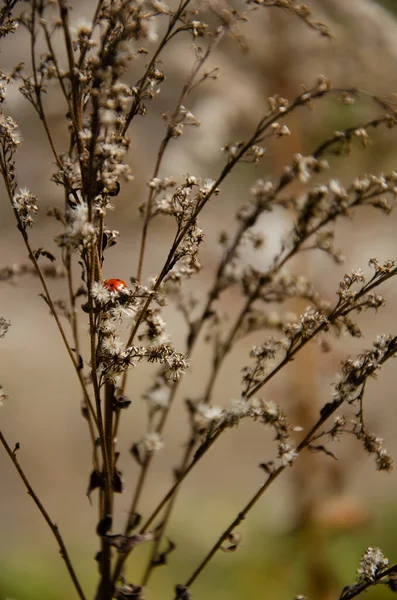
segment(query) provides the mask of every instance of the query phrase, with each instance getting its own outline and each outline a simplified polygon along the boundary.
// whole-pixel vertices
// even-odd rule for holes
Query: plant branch
[[[34,491],[16,457],[16,453],[19,448],[19,444],[16,445],[14,450],[12,451],[5,438],[2,432],[0,430],[0,440],[15,467],[27,490],[52,532],[58,544],[60,553],[64,561],[77,593],[81,600],[86,600],[85,596],[73,567],[63,539],[56,524],[52,520],[39,498]]]
[[[264,483],[252,497],[226,529],[221,535],[196,569],[183,586],[177,586],[177,592],[174,600],[181,598],[182,589],[189,588],[203,571],[213,557],[233,532],[238,525],[242,522],[250,511],[257,503],[270,486],[289,465],[289,463],[281,465],[270,473]],[[298,458],[302,451],[309,446],[316,433],[329,418],[338,410],[345,400],[341,399],[325,405],[320,413],[320,417],[310,430],[304,437],[295,450],[295,458]],[[390,342],[388,349],[377,364],[372,364],[354,384],[357,387],[363,385],[367,379],[373,375],[379,367],[389,359],[396,356],[397,346],[397,337],[394,337]]]
[[[382,570],[375,574],[372,581],[367,580],[360,583],[353,584],[352,586],[346,586],[340,595],[338,600],[351,600],[356,597],[369,588],[377,584],[383,583],[383,580],[391,575],[395,575],[397,572],[397,564],[394,564],[386,569]]]

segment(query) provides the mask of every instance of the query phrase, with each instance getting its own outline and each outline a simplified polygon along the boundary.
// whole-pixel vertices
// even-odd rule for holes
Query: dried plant
[[[26,30],[30,41],[30,64],[17,64],[11,73],[0,72],[0,167],[6,195],[30,263],[0,268],[0,279],[7,282],[32,273],[39,278],[44,302],[51,313],[81,387],[82,411],[92,445],[92,465],[87,494],[100,510],[97,528],[99,579],[95,600],[141,598],[155,567],[165,564],[175,542],[161,550],[180,487],[199,461],[208,456],[219,437],[246,419],[271,428],[276,442],[276,457],[260,464],[264,479],[190,576],[175,586],[175,599],[191,599],[191,587],[218,550],[235,551],[239,544],[238,526],[275,480],[305,452],[321,452],[332,458],[331,442],[346,434],[353,435],[374,458],[377,470],[391,471],[393,461],[382,440],[370,430],[365,418],[365,395],[368,379],[376,377],[383,364],[397,354],[397,335],[383,334],[354,358],[344,358],[332,397],[299,441],[285,409],[262,395],[267,384],[309,343],[319,338],[325,350],[329,344],[324,336],[361,335],[357,314],[381,310],[385,302],[379,288],[397,274],[396,263],[369,257],[370,276],[358,268],[342,277],[334,304],[322,298],[311,281],[287,269],[293,260],[305,252],[322,252],[339,265],[344,258],[335,245],[335,223],[355,217],[360,208],[371,207],[389,216],[397,191],[397,172],[360,175],[344,185],[329,172],[328,156],[346,156],[358,144],[367,147],[373,128],[395,128],[397,121],[395,101],[353,88],[335,88],[324,75],[290,101],[277,95],[268,98],[258,122],[244,141],[224,140],[222,166],[209,177],[163,175],[163,163],[170,144],[201,123],[189,108],[192,93],[219,75],[217,69],[207,67],[209,56],[228,39],[246,51],[245,22],[259,11],[281,9],[323,37],[331,37],[328,27],[312,16],[309,7],[294,0],[249,0],[236,3],[181,0],[171,7],[158,0],[99,0],[90,21],[72,24],[71,9],[66,0],[30,0],[22,5],[16,0],[5,0],[0,13],[0,37]],[[194,296],[189,283],[201,270],[200,251],[204,236],[198,221],[237,165],[244,165],[254,181],[251,167],[260,164],[267,145],[291,135],[286,117],[300,110],[310,114],[311,107],[328,99],[343,108],[363,99],[371,101],[373,116],[328,135],[308,155],[296,154],[280,173],[252,182],[248,200],[237,208],[235,230],[219,232],[222,253],[212,285],[205,294]],[[103,262],[109,248],[116,244],[119,233],[108,226],[108,213],[121,189],[129,189],[135,171],[128,157],[130,137],[136,119],[156,110],[156,98],[166,82],[167,62],[162,60],[165,48],[187,37],[191,37],[192,66],[170,112],[163,115],[165,126],[144,202],[135,199],[143,221],[136,269],[128,282],[103,276]],[[64,200],[47,211],[58,227],[56,255],[33,243],[32,234],[41,201],[18,180],[17,153],[22,140],[5,98],[10,85],[16,85],[36,113],[44,129],[56,168],[51,180],[62,192]],[[150,514],[141,500],[154,455],[163,447],[163,431],[199,339],[204,339],[210,349],[210,371],[202,395],[185,398],[187,421],[186,439],[173,485]],[[126,395],[130,369],[140,370],[142,363],[156,363],[159,371],[146,387],[147,426],[130,450],[140,469],[123,531],[114,531],[115,495],[123,492],[123,478],[118,466],[117,436],[123,415],[135,401]],[[241,386],[229,408],[214,405],[214,389],[223,363],[243,338],[255,333],[262,341],[253,347],[242,370]],[[344,589],[339,598],[347,600],[380,581],[396,591],[396,566],[390,567],[379,548],[368,548],[361,562],[356,584]],[[291,227],[281,238],[280,247],[262,271],[247,259],[247,247],[258,252],[265,242],[259,227],[262,217],[277,209],[286,213]],[[29,481],[19,461],[19,443],[13,447],[0,432],[2,444],[55,537],[78,596],[87,599],[60,532]],[[148,233],[155,219],[167,218],[173,237],[160,271],[144,282],[143,274],[149,248]],[[61,151],[47,116],[46,99],[57,88],[63,99],[68,142]],[[124,567],[138,545],[147,543],[152,547],[142,582],[128,582]],[[163,314],[166,303],[173,303],[187,332],[184,346],[173,347]],[[221,311],[221,301],[232,288],[240,296],[242,306],[226,319]],[[54,299],[47,280],[61,277],[66,296],[61,300]],[[298,318],[282,307],[292,299],[301,299],[307,307]],[[133,86],[127,82],[130,62],[141,65],[142,74]],[[0,338],[5,335],[9,326],[6,315],[0,319]],[[88,352],[82,340],[89,330]],[[0,401],[8,399],[1,386]]]

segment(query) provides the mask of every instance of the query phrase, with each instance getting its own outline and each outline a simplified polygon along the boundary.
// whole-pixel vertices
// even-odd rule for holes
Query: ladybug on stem
[[[103,281],[104,286],[110,291],[113,292],[118,292],[127,287],[127,285],[123,280],[116,278],[110,278],[112,279],[107,279]]]

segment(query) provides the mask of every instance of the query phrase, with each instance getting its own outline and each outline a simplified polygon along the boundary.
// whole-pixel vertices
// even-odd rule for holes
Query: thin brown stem
[[[131,503],[126,524],[124,531],[124,535],[128,535],[130,524],[135,513],[136,509],[148,472],[148,468],[150,464],[150,460],[145,459],[145,463],[142,467],[140,471],[138,480],[136,486],[135,492]],[[119,554],[113,573],[112,578],[112,586],[115,586],[120,576],[125,562],[129,554],[128,552],[123,554]],[[152,454],[149,454],[150,458],[152,457]]]
[[[229,537],[234,530],[245,518],[248,513],[258,501],[273,482],[285,469],[285,466],[280,466],[277,470],[273,472],[250,500],[222,534],[200,564],[187,581],[185,585],[186,587],[190,587],[198,577],[225,541],[227,541]],[[176,599],[180,597],[177,593]]]
[[[91,32],[89,36],[89,40],[91,40],[94,27],[96,26],[98,22],[98,18],[100,14],[101,9],[104,2],[104,0],[98,0],[93,17],[92,22]],[[85,58],[88,51],[89,46],[90,45],[86,44],[81,52],[78,63],[79,70],[82,66]]]
[[[51,56],[57,74],[57,78],[68,107],[68,109],[72,114],[72,107],[70,103],[70,97],[66,89],[60,70],[58,62],[51,39],[50,34],[48,30],[48,25],[45,19],[43,17],[41,20],[41,25],[43,29],[46,40],[47,46]]]
[[[124,534],[127,535],[129,530],[129,525],[131,522],[133,517],[136,512],[140,497],[143,490],[144,485],[148,471],[153,455],[153,453],[148,453],[140,470],[139,477],[135,489],[128,513],[126,524],[124,530]]]
[[[306,337],[301,339],[294,347],[287,351],[284,358],[263,380],[252,387],[246,397],[247,400],[255,396],[259,390],[275,376],[286,364],[291,361],[298,352],[309,342],[321,332],[326,330],[329,326],[341,316],[348,314],[355,307],[350,305],[349,301],[338,303],[330,315],[328,315],[327,320],[312,331],[311,334]],[[377,280],[376,280],[363,287],[356,295],[356,301],[364,295],[368,293],[381,283]],[[381,282],[383,282],[397,274],[397,268],[383,277]]]
[[[103,468],[105,480],[105,484],[104,494],[105,498],[104,503],[104,512],[103,517],[107,514],[106,510],[111,506],[111,502],[110,498],[112,491],[112,484],[110,458],[108,451],[108,447],[105,440],[105,431],[102,412],[100,386],[98,381],[97,362],[97,337],[96,324],[94,316],[94,304],[92,296],[92,285],[95,280],[95,258],[96,248],[95,244],[91,244],[88,255],[89,259],[86,268],[88,279],[87,285],[88,297],[88,306],[90,338],[91,364],[91,373],[95,399],[98,430],[103,462]]]
[[[111,382],[106,382],[105,387],[104,410],[104,434],[105,442],[109,464],[110,483],[112,484],[114,473],[114,449],[113,426],[113,417],[114,411],[113,407],[114,401],[114,386]],[[112,514],[112,490],[113,486],[111,484],[109,497],[106,503],[106,509],[110,511],[105,514]]]
[[[222,545],[229,537],[267,490],[270,486],[287,467],[289,463],[281,465],[269,474],[267,479],[221,535],[182,588],[186,587],[189,588],[199,576]],[[304,437],[296,448],[294,452],[296,460],[304,449],[309,447],[317,432],[323,425],[340,407],[345,402],[344,398],[326,405],[320,413],[320,417]],[[359,379],[355,381],[355,386],[363,386],[368,378],[373,376],[377,369],[388,360],[396,356],[397,337],[394,337],[388,349],[378,363],[373,363],[371,367]],[[175,600],[180,599],[180,592],[177,592]]]
[[[295,245],[287,254],[274,264],[272,272],[267,274],[259,284],[241,312],[232,328],[227,340],[223,346],[221,355],[216,358],[205,395],[206,402],[208,402],[221,364],[229,351],[238,332],[245,314],[254,301],[265,281],[270,280],[273,275],[293,256],[300,247],[304,240],[300,240]],[[242,223],[238,231],[232,244],[219,265],[214,284],[208,296],[207,302],[200,319],[197,320],[191,330],[188,342],[188,354],[190,355],[191,352],[209,312],[212,304],[217,299],[219,291],[218,283],[226,266],[232,257],[248,225]],[[161,432],[168,415],[178,384],[177,382],[173,387],[169,404],[167,408],[163,413],[161,421],[157,431]],[[280,191],[287,185],[291,183],[292,179],[286,179],[282,177],[272,196],[275,199]],[[330,145],[338,141],[336,137],[328,144],[323,144],[318,147],[313,154],[317,157],[321,156]],[[166,525],[171,513],[171,508],[167,513],[163,523],[162,533],[157,538],[157,544],[159,544]],[[142,467],[146,473],[150,466],[152,456],[149,456]],[[261,212],[258,206],[257,212],[253,217],[253,225]],[[142,485],[137,487],[136,494],[140,494],[142,490]],[[136,508],[137,499],[135,497],[132,505]],[[352,133],[357,127],[349,128],[348,132]],[[371,121],[370,124],[375,127],[378,123]],[[311,236],[317,229],[310,232]],[[322,222],[319,226],[323,226]]]
[[[339,600],[351,600],[358,596],[369,588],[378,584],[383,583],[387,583],[387,578],[397,573],[397,563],[385,569],[380,570],[374,574],[373,579],[363,581],[360,583],[353,584],[352,586],[345,587],[339,597]]]
[[[144,220],[142,231],[140,247],[137,270],[137,281],[140,282],[142,278],[142,274],[144,257],[149,226],[151,210],[155,191],[151,186],[146,204]],[[153,172],[152,179],[154,179],[158,175],[160,167],[166,148],[171,137],[169,130],[167,130],[167,134],[161,142],[155,165]]]
[[[68,250],[64,261],[65,268],[67,273],[67,279],[69,299],[70,309],[70,318],[72,331],[75,347],[77,358],[80,354],[80,344],[78,326],[77,312],[76,307],[76,300],[74,292],[73,280],[72,263],[72,257],[70,251]]]
[[[220,370],[221,365],[226,357],[232,349],[233,343],[238,333],[246,315],[257,298],[259,292],[263,286],[262,280],[260,280],[251,295],[247,298],[245,303],[238,315],[233,326],[232,327],[227,338],[215,355],[212,368],[206,390],[204,394],[203,402],[207,404],[210,402],[213,389]]]
[[[0,165],[8,195],[17,224],[18,229],[22,237],[30,259],[34,267],[36,273],[40,281],[44,294],[45,299],[53,316],[65,347],[71,360],[84,393],[85,400],[97,427],[98,425],[97,418],[82,375],[80,368],[68,341],[65,333],[54,305],[45,280],[42,272],[39,266],[32,249],[25,229],[22,224],[18,213],[13,206],[13,196],[9,181],[7,168],[1,156],[0,157]]]
[[[106,459],[108,463],[105,467],[105,477],[109,476],[110,481],[105,480],[105,488],[103,491],[103,504],[101,512],[101,518],[109,517],[113,518],[113,484],[114,462],[113,423],[113,413],[114,385],[109,383],[105,383],[104,416],[104,444],[106,451]],[[112,596],[111,569],[112,554],[110,545],[104,536],[101,541],[101,551],[100,564],[101,578],[96,597],[97,600],[109,600]]]
[[[164,265],[156,280],[152,291],[157,292],[163,280],[170,270],[176,252],[188,232],[196,220],[200,213],[218,189],[219,185],[223,182],[233,168],[243,157],[247,152],[261,137],[267,128],[282,118],[289,114],[298,107],[304,105],[306,92],[298,96],[285,110],[281,115],[272,113],[262,118],[259,123],[255,131],[250,138],[227,163],[223,168],[220,174],[203,200],[199,202],[191,217],[184,226],[178,229]],[[136,320],[127,342],[127,346],[131,345],[147,310],[153,299],[153,295],[147,299]],[[312,99],[325,97],[328,93],[356,92],[355,88],[350,90],[342,90],[338,89],[322,90],[315,89],[310,91],[310,96]],[[124,376],[121,388],[124,391],[126,383],[126,377]],[[282,183],[286,180],[282,179]]]
[[[121,134],[125,135],[133,119],[137,113],[141,99],[141,96],[151,72],[157,60],[163,49],[169,40],[175,25],[189,4],[191,0],[185,0],[184,2],[180,2],[178,9],[174,13],[169,22],[168,27],[155,52],[148,64],[148,65],[143,76],[139,81],[136,87],[136,92],[133,104],[126,118]]]
[[[184,472],[181,472],[177,480],[165,495],[140,529],[140,533],[146,532],[163,509],[172,498],[180,486],[191,471],[212,446],[223,430],[222,428],[219,428],[212,437],[212,438],[205,443],[205,446],[197,451],[191,462]],[[119,556],[115,567],[113,578],[113,585],[115,585],[121,573],[124,564],[129,555],[129,552]]]
[[[220,432],[219,430],[211,440],[211,443],[206,447],[205,452],[199,453],[185,469],[179,471],[179,476],[177,480],[170,489],[164,496],[152,513],[147,519],[140,530],[140,533],[147,531],[149,527],[167,504],[172,499],[182,483],[197,463],[205,454],[219,436]],[[193,446],[193,437],[187,446],[183,460],[183,463],[187,462],[187,455],[191,454]]]
[[[79,160],[81,173],[84,174],[84,165],[82,160],[84,149],[79,134],[82,129],[82,109],[78,78],[75,72],[75,64],[72,40],[70,35],[69,18],[69,12],[65,0],[58,0],[58,2],[62,24],[62,28],[64,35],[67,57],[68,59],[69,73],[71,84],[72,112],[72,122]]]
[[[75,572],[64,542],[57,525],[53,522],[44,506],[37,495],[34,491],[17,459],[16,454],[18,444],[15,448],[14,451],[12,451],[5,438],[2,432],[0,430],[0,440],[15,467],[27,490],[29,495],[33,500],[52,532],[58,544],[60,553],[64,561],[77,593],[81,600],[87,600]]]
[[[175,239],[164,266],[154,285],[154,291],[157,290],[168,271],[169,267],[172,263],[172,259],[175,252],[194,220],[220,184],[235,165],[252,145],[258,139],[263,135],[264,130],[274,122],[276,117],[271,115],[268,119],[262,119],[257,129],[252,137],[244,146],[240,151],[224,168],[205,199],[198,206],[193,216],[187,225],[181,231],[177,232]],[[136,321],[128,341],[128,345],[132,343],[145,313],[152,301],[149,297]],[[292,105],[286,111],[289,112],[298,106],[302,104],[302,97],[298,97]],[[281,259],[279,266],[282,266],[285,262],[293,254],[293,250]],[[312,96],[323,97],[325,92],[313,91]],[[288,180],[281,178],[280,186],[283,187]],[[144,466],[146,472],[148,465]],[[214,298],[218,295],[215,292]]]
[[[36,24],[36,16],[37,4],[36,0],[33,0],[32,11],[32,32],[30,38],[30,48],[32,68],[34,85],[34,89],[36,101],[35,107],[41,121],[42,121],[47,137],[51,149],[58,166],[62,166],[50,131],[45,113],[43,108],[41,94],[41,87],[38,81],[37,72],[35,50],[35,46],[36,34],[35,30]]]
[[[160,527],[156,531],[156,536],[152,546],[148,564],[141,582],[141,586],[146,586],[153,571],[155,564],[155,562],[162,539],[175,504],[180,486],[180,481],[185,478],[191,455],[195,447],[196,443],[195,435],[190,440],[186,447],[184,455],[182,459],[181,464],[177,471],[177,485],[174,485],[173,493],[171,495],[161,522]]]
[[[190,577],[185,584],[186,587],[190,587],[198,577],[222,545],[245,518],[250,511],[257,503],[270,486],[289,465],[281,465],[270,474],[264,483],[252,497],[226,529]],[[333,409],[324,414],[317,422],[296,448],[296,456],[298,457],[302,450],[308,446],[313,436],[328,418],[341,406],[338,404],[333,407]],[[177,594],[175,600],[181,597]]]
[[[158,176],[164,155],[169,143],[172,139],[172,132],[179,114],[182,104],[190,93],[194,86],[194,79],[208,58],[212,50],[214,41],[212,40],[203,56],[198,59],[189,76],[187,81],[183,87],[179,98],[168,125],[166,134],[161,142],[157,157],[155,166],[152,177],[152,180]],[[154,187],[150,187],[148,199],[146,205],[141,241],[138,263],[137,274],[137,279],[139,283],[142,277],[142,273],[145,250],[148,231],[151,215],[152,204],[155,193]],[[216,39],[218,41],[221,37],[218,35]]]
[[[78,363],[80,363],[80,344],[78,328],[78,323],[76,307],[76,299],[74,291],[73,281],[72,260],[71,253],[67,251],[64,261],[67,277],[68,288],[70,308],[70,313],[71,325],[77,359]],[[93,451],[93,462],[95,470],[99,470],[98,453],[95,431],[93,426],[92,415],[84,397],[83,401],[87,411],[86,417],[87,419]],[[84,395],[84,389],[83,391],[83,397]]]
[[[275,260],[273,266],[268,272],[263,274],[257,285],[247,299],[236,319],[225,342],[218,349],[213,361],[212,369],[204,396],[204,402],[209,403],[214,385],[220,372],[220,367],[231,350],[246,315],[257,298],[265,284],[271,281],[278,272],[285,266],[288,261],[301,251],[304,243],[321,229],[339,216],[344,214],[342,210],[340,212],[336,212],[332,215],[328,215],[315,226],[308,230],[304,236],[296,240],[290,250],[283,256],[282,255]],[[349,209],[353,208],[362,204],[362,199],[358,198],[350,204]],[[250,398],[259,389],[256,385],[252,394],[251,393],[246,397]],[[377,286],[376,282],[371,288]],[[312,249],[317,249],[314,245]]]

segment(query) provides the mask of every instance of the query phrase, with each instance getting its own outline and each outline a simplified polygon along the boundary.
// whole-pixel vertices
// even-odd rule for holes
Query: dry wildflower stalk
[[[396,576],[397,570],[397,565],[393,565],[389,567],[389,561],[384,555],[380,548],[376,548],[368,547],[365,552],[361,560],[357,573],[357,581],[352,585],[344,588],[340,596],[339,600],[350,600],[356,597],[370,587],[379,584],[386,585],[394,593],[397,587],[397,580]]]
[[[180,487],[188,475],[225,431],[247,418],[272,428],[277,442],[277,458],[260,464],[268,477],[222,534],[184,585],[176,585],[176,598],[191,598],[190,587],[219,549],[229,553],[238,547],[240,537],[235,529],[280,474],[293,464],[303,450],[333,455],[327,444],[344,433],[354,435],[375,458],[377,469],[389,471],[393,463],[381,439],[370,431],[364,419],[364,396],[367,381],[397,352],[397,337],[387,334],[380,335],[369,350],[343,362],[341,379],[335,386],[333,399],[323,407],[317,421],[297,445],[293,443],[287,416],[280,406],[256,396],[304,347],[324,332],[347,332],[356,338],[362,334],[352,316],[366,310],[382,308],[384,301],[376,289],[397,274],[394,262],[369,261],[375,273],[367,282],[360,268],[343,277],[335,307],[321,299],[312,282],[288,272],[285,268],[301,252],[321,250],[339,264],[343,259],[334,246],[334,223],[369,205],[389,215],[397,190],[397,173],[361,176],[345,187],[335,177],[321,183],[312,180],[328,170],[327,154],[346,154],[356,142],[367,145],[371,128],[396,126],[397,114],[391,102],[354,89],[335,89],[324,76],[290,102],[279,96],[270,97],[264,114],[246,140],[224,143],[224,165],[216,176],[204,180],[188,174],[180,181],[161,175],[163,160],[171,142],[178,139],[187,127],[201,125],[188,107],[192,91],[208,79],[216,79],[217,70],[202,71],[215,46],[228,34],[244,49],[247,45],[239,30],[253,8],[282,8],[325,37],[330,35],[326,25],[314,21],[307,6],[294,0],[249,0],[243,13],[221,2],[211,3],[209,19],[205,3],[182,0],[174,10],[161,1],[99,1],[91,21],[71,27],[70,7],[66,1],[30,0],[28,10],[15,18],[16,0],[7,0],[0,12],[0,38],[22,26],[30,36],[31,73],[18,64],[10,75],[1,72],[0,103],[3,108],[8,83],[19,82],[22,95],[30,102],[43,125],[57,167],[52,180],[64,190],[64,203],[47,211],[61,227],[56,239],[62,266],[42,264],[60,260],[42,247],[34,249],[30,233],[40,206],[35,194],[17,185],[16,154],[21,141],[15,121],[2,110],[0,117],[0,168],[9,202],[31,264],[2,267],[0,280],[8,281],[33,272],[40,280],[43,298],[53,316],[82,388],[84,414],[92,444],[93,463],[87,496],[97,490],[100,515],[97,530],[101,546],[97,558],[101,572],[95,600],[142,598],[143,587],[126,581],[123,574],[124,563],[138,544],[152,543],[152,552],[141,584],[146,585],[155,567],[165,563],[174,543],[161,553],[160,548]],[[296,154],[276,182],[259,180],[251,188],[249,201],[238,209],[234,236],[222,231],[220,238],[223,253],[204,306],[186,294],[184,283],[201,270],[199,251],[204,236],[198,218],[237,164],[258,165],[269,139],[281,139],[291,134],[284,118],[295,110],[311,108],[319,99],[335,96],[348,106],[362,96],[370,97],[383,114],[334,133],[307,156]],[[107,214],[123,183],[131,181],[134,172],[127,162],[128,134],[136,116],[144,116],[163,85],[166,68],[161,63],[163,49],[181,35],[191,35],[195,60],[172,111],[163,116],[166,126],[148,186],[148,197],[142,206],[143,226],[137,269],[128,286],[119,280],[104,280],[102,266],[105,252],[117,242],[118,232],[107,228]],[[174,483],[136,533],[141,517],[138,510],[154,454],[163,447],[162,433],[197,341],[203,332],[212,349],[212,368],[202,396],[185,400],[190,428]],[[117,467],[116,437],[123,411],[132,403],[125,395],[129,369],[144,361],[159,364],[159,372],[144,396],[148,404],[147,432],[130,448],[140,470],[123,533],[113,533],[114,494],[123,492],[122,475]],[[273,334],[251,350],[251,364],[243,367],[240,397],[227,409],[213,405],[213,391],[223,363],[241,339],[254,332],[271,330]],[[244,247],[260,249],[264,240],[256,230],[260,217],[278,207],[295,215],[291,229],[283,238],[280,250],[263,272],[244,261]],[[174,224],[174,237],[162,268],[148,286],[142,280],[150,224],[159,215],[168,216]],[[67,151],[59,151],[47,118],[44,95],[50,80],[57,82],[65,104],[69,143]],[[394,570],[368,550],[357,582],[340,596],[345,600],[387,576],[392,589]],[[63,539],[27,479],[2,433],[0,440],[56,538],[79,598],[85,597],[71,564]],[[185,348],[178,352],[170,343],[162,313],[167,298],[174,301],[188,329]],[[216,302],[232,285],[238,289],[244,302],[230,325],[223,319]],[[310,306],[292,323],[289,314],[269,312],[269,303],[280,305],[292,298],[304,299]],[[52,276],[65,278],[67,300],[53,300],[46,282]],[[123,82],[123,77],[132,59],[144,63],[143,73],[134,87]],[[81,355],[81,327],[88,323],[90,350],[88,358]],[[157,39],[157,21],[166,21],[164,33],[152,54],[143,44]],[[347,405],[355,407],[357,420],[348,422],[335,412]],[[61,29],[67,62],[61,61],[53,37]],[[131,322],[127,342],[120,337],[120,322]],[[307,187],[301,196],[289,190],[296,181]],[[3,317],[0,324],[0,337],[4,337],[9,325]],[[39,56],[37,46],[40,35],[47,51]],[[65,316],[71,330],[66,330],[59,317]],[[8,398],[1,386],[0,400]],[[81,281],[76,288],[76,269]]]
[[[51,530],[58,543],[60,553],[63,558],[78,595],[81,600],[85,600],[86,596],[85,596],[78,580],[62,537],[57,526],[51,519],[39,498],[34,491],[25,475],[23,470],[19,463],[16,455],[20,445],[17,443],[13,451],[8,444],[1,431],[0,432],[0,440],[10,458],[18,472],[29,494],[32,498]]]

